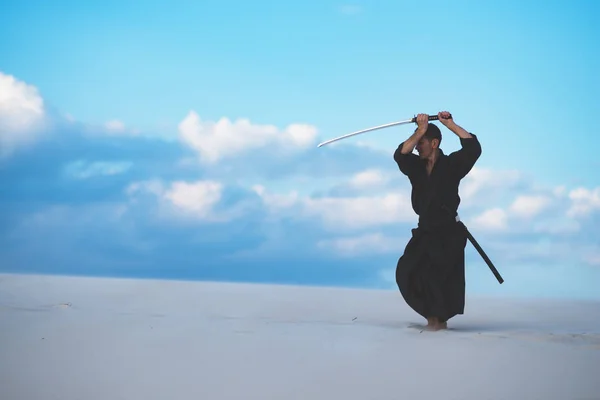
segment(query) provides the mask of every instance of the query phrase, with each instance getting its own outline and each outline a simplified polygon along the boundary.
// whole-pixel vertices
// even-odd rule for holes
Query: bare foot
[[[432,317],[428,318],[428,323],[426,327],[427,330],[433,331],[437,331],[447,329],[447,322],[440,322],[438,318],[436,317]]]
[[[435,331],[448,329],[447,328],[447,324],[446,322],[440,323],[442,322],[438,322],[437,324],[433,326],[433,330]]]

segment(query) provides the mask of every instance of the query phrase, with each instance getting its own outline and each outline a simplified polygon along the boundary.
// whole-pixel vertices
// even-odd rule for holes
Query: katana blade
[[[370,128],[369,128],[354,132],[322,142],[322,143],[318,144],[318,148],[328,144],[353,136],[372,131],[382,129],[393,126],[410,123],[413,122],[413,118],[408,120],[398,121]]]
[[[319,143],[317,147],[321,147],[328,144],[347,138],[353,136],[389,127],[411,123],[416,123],[416,117],[405,120],[390,123],[361,130],[347,134]],[[428,117],[428,121],[439,120],[438,115],[432,115]]]

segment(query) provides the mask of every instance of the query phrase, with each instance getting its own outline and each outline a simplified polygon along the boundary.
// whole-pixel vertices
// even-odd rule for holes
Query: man
[[[412,236],[397,264],[396,279],[400,291],[407,304],[428,321],[427,329],[434,330],[446,329],[448,320],[458,314],[464,314],[465,295],[464,252],[467,240],[466,233],[456,221],[457,212],[460,201],[458,190],[461,179],[470,171],[481,154],[481,147],[477,137],[456,124],[448,111],[438,113],[439,121],[459,137],[461,149],[446,156],[440,148],[442,139],[440,130],[434,123],[429,123],[427,114],[419,114],[416,119],[417,129],[408,139],[400,144],[394,154],[394,158],[401,172],[407,176],[412,186],[411,200],[413,209],[419,217],[417,228],[411,230]],[[419,155],[412,154],[415,147]]]

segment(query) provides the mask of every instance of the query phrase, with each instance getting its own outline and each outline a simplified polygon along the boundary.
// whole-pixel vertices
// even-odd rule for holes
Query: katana
[[[475,248],[486,263],[500,284],[504,283],[504,280],[492,262],[476,240],[462,221],[460,219],[457,215],[456,220],[457,222],[464,230],[468,239]]]
[[[455,221],[461,226],[465,233],[467,238],[475,248],[480,255],[486,263],[496,278],[500,285],[505,281],[504,280],[490,259],[482,248],[477,241],[470,232],[466,226],[461,220],[459,216],[456,212],[453,213],[446,205],[442,205],[442,209],[454,215]]]
[[[413,118],[405,120],[390,123],[370,128],[365,129],[340,136],[326,141],[319,144],[317,147],[321,147],[330,143],[344,139],[353,136],[368,132],[386,128],[394,126],[412,123],[416,123],[417,118],[413,116]],[[429,122],[430,121],[439,119],[437,115],[433,115],[428,117]],[[449,117],[452,118],[452,116]]]

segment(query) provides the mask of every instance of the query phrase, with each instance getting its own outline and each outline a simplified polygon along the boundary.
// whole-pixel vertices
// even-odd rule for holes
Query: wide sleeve
[[[409,177],[414,176],[416,172],[419,167],[419,157],[412,153],[404,154],[401,152],[404,142],[399,145],[394,154],[394,159],[402,173]]]
[[[460,138],[461,149],[451,154],[450,157],[454,169],[459,179],[461,179],[467,175],[473,167],[480,156],[482,152],[481,145],[476,135],[472,134],[472,138]]]

